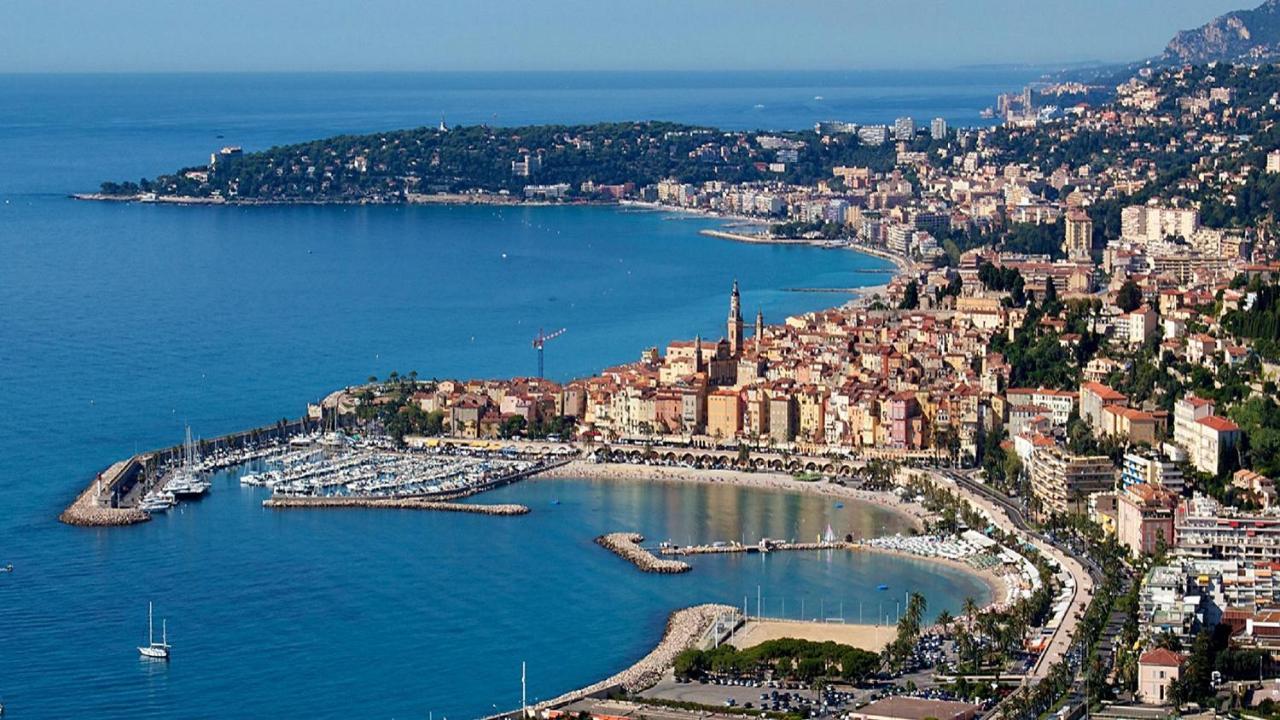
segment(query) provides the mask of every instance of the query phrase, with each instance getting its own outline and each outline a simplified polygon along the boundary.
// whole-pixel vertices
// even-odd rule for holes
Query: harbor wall
[[[59,516],[59,520],[66,524],[84,527],[106,527],[130,525],[150,520],[149,514],[129,504],[142,494],[133,492],[139,483],[151,483],[165,464],[183,458],[183,444],[135,455],[115,463],[95,476]],[[321,423],[304,418],[292,420],[282,420],[274,424],[198,441],[197,446],[201,453],[230,449],[248,448],[272,440],[286,440],[294,435],[319,429]]]

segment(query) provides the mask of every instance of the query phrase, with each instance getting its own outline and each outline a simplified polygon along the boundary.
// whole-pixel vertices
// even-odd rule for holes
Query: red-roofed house
[[[1180,669],[1184,659],[1178,654],[1163,647],[1145,652],[1139,659],[1138,684],[1138,698],[1145,704],[1163,705],[1168,703],[1169,689],[1172,683],[1180,677]]]
[[[1084,382],[1080,388],[1080,413],[1097,433],[1104,426],[1102,414],[1104,408],[1109,405],[1127,406],[1128,399],[1124,395],[1105,385],[1095,382]]]
[[[1215,474],[1219,472],[1222,454],[1234,448],[1240,440],[1240,428],[1232,421],[1214,414],[1214,403],[1210,400],[1190,395],[1179,400],[1175,406],[1174,441],[1186,449],[1192,464],[1200,471]]]

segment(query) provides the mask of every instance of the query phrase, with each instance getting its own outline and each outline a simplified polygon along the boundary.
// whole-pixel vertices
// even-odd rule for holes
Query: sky
[[[1226,11],[1256,5],[1260,0],[667,0],[419,0],[7,0],[0,0],[0,72],[623,70],[693,70],[918,69],[990,64],[1055,65],[1085,61],[1128,61],[1158,54],[1176,31],[1197,26]]]

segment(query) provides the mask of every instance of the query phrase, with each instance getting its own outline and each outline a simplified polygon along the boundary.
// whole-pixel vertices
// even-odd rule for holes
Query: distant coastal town
[[[1105,102],[1059,105],[1098,88],[1056,86],[1051,109],[1027,92],[1000,98],[995,127],[956,130],[938,118],[922,129],[907,117],[888,127],[825,122],[806,132],[730,132],[653,122],[567,127],[438,127],[312,142],[255,153],[223,147],[207,165],[140,183],[107,183],[88,199],[189,203],[631,202],[759,222],[728,234],[749,241],[805,241],[891,256],[899,270],[891,282],[830,309],[786,318],[751,317],[736,282],[727,288],[723,335],[641,349],[632,361],[583,378],[435,379],[395,372],[335,391],[296,421],[127,459],[99,475],[62,517],[85,526],[141,523],[191,492],[191,475],[255,462],[250,481],[272,488],[271,507],[368,506],[477,512],[468,497],[499,485],[545,475],[734,483],[807,492],[894,508],[918,520],[917,536],[777,538],[719,546],[721,552],[815,551],[899,552],[986,573],[993,603],[935,619],[912,597],[881,643],[866,635],[854,643],[874,657],[801,645],[734,646],[740,632],[771,633],[747,609],[701,606],[674,617],[662,645],[633,672],[535,709],[544,715],[637,716],[657,708],[788,713],[774,689],[802,678],[817,705],[863,705],[849,717],[1075,717],[1104,706],[1138,714],[1256,702],[1258,717],[1274,717],[1275,682],[1260,682],[1280,646],[1280,586],[1274,582],[1280,502],[1273,479],[1280,471],[1280,259],[1275,214],[1280,205],[1280,67],[1211,64],[1140,70],[1107,89]],[[650,548],[627,527],[599,543],[644,571],[684,572],[694,549]],[[689,683],[754,688],[725,707],[685,700]],[[491,506],[493,515],[519,515],[519,507]]]

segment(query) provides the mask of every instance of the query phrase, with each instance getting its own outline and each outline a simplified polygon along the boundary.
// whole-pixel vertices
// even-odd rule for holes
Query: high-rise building
[[[1065,224],[1065,237],[1063,249],[1068,259],[1073,262],[1086,262],[1090,260],[1093,234],[1093,225],[1092,221],[1086,212],[1078,208],[1073,208],[1067,212]]]
[[[915,138],[916,128],[914,119],[910,117],[900,117],[895,121],[894,128],[894,136],[895,140],[904,141],[909,141]]]
[[[1115,487],[1115,468],[1108,456],[1076,456],[1057,446],[1047,446],[1035,449],[1028,465],[1028,474],[1031,480],[1033,494],[1039,505],[1039,516],[1044,517],[1055,514],[1071,514],[1085,512],[1089,495],[1098,492],[1109,492]]]
[[[932,140],[942,140],[946,139],[948,132],[947,121],[943,117],[938,117],[932,120],[930,128]]]
[[[1198,213],[1193,209],[1152,206],[1130,206],[1123,209],[1121,215],[1121,235],[1124,240],[1142,243],[1157,243],[1169,237],[1179,237],[1189,241],[1199,228]]]

